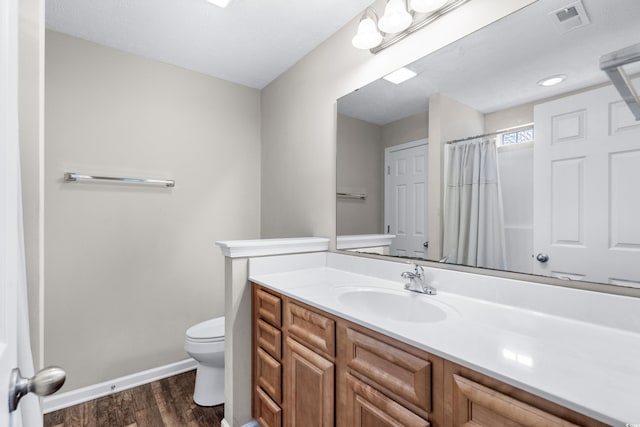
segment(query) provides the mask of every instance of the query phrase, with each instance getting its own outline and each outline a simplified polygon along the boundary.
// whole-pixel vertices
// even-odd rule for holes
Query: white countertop
[[[615,425],[640,424],[640,299],[563,288],[439,269],[425,269],[439,292],[434,296],[411,294],[427,300],[448,314],[444,320],[426,323],[398,321],[388,318],[385,313],[359,308],[351,308],[339,300],[338,295],[347,287],[364,286],[392,293],[405,293],[399,273],[410,269],[406,263],[383,261],[332,253],[311,254],[251,259],[250,264],[250,280],[288,296],[485,374],[609,424]]]

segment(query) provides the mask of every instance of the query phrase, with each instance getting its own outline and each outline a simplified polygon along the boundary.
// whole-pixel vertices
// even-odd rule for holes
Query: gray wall
[[[65,391],[188,358],[182,347],[186,330],[191,324],[224,314],[224,259],[214,242],[218,240],[259,238],[260,196],[260,95],[259,91],[52,32],[46,34],[45,261],[45,308],[44,363],[63,366],[69,372]],[[176,179],[176,187],[61,182],[64,172]]]
[[[382,143],[384,147],[389,147],[422,139],[428,138],[429,132],[429,112],[421,112],[405,118],[386,124],[382,128]]]
[[[423,112],[381,126],[339,114],[337,118],[337,132],[336,136],[337,152],[336,166],[337,170],[337,189],[341,192],[367,193],[367,200],[341,198],[337,197],[337,235],[366,234],[375,234],[384,233],[384,162],[385,148],[421,139],[428,138],[428,112]]]
[[[384,153],[381,143],[381,130],[380,126],[361,120],[338,114],[337,123],[337,188],[338,192],[357,193],[366,193],[366,200],[343,198],[337,197],[337,235],[376,234],[383,233],[383,225],[384,217],[383,213],[384,183],[383,167],[384,163]]]
[[[261,233],[263,237],[316,236],[336,236],[336,164],[336,123],[335,100],[396,69],[444,46],[532,2],[532,0],[476,0],[447,15],[392,47],[376,55],[353,48],[350,41],[358,26],[359,16],[262,90],[262,168],[261,175],[262,197]],[[383,10],[383,1],[379,0],[373,6],[378,10]]]

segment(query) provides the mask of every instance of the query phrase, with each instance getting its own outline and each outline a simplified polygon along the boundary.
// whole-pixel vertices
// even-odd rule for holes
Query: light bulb
[[[385,8],[384,14],[379,21],[378,26],[381,31],[391,34],[401,32],[410,26],[412,22],[412,16],[408,12],[406,8],[405,0],[389,0]]]
[[[421,13],[426,13],[434,11],[440,8],[446,4],[448,0],[411,0],[410,6],[412,10]]]
[[[353,46],[359,49],[370,49],[380,44],[383,37],[379,32],[373,19],[369,17],[364,17],[359,24],[357,34],[353,37],[352,42]]]

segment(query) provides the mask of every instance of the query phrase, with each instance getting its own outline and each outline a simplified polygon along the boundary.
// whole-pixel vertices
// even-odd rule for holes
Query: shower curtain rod
[[[444,144],[452,144],[466,141],[474,139],[487,137],[496,135],[507,132],[526,128],[533,127],[534,123],[525,124],[508,128],[503,129],[493,132],[474,136],[453,140],[447,142]]]

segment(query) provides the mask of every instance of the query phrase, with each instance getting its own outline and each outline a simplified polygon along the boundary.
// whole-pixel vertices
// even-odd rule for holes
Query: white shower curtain
[[[506,269],[505,243],[502,199],[499,179],[495,138],[476,138],[471,140],[447,145],[447,153],[448,157],[446,173],[443,252],[444,262],[497,269]]]

